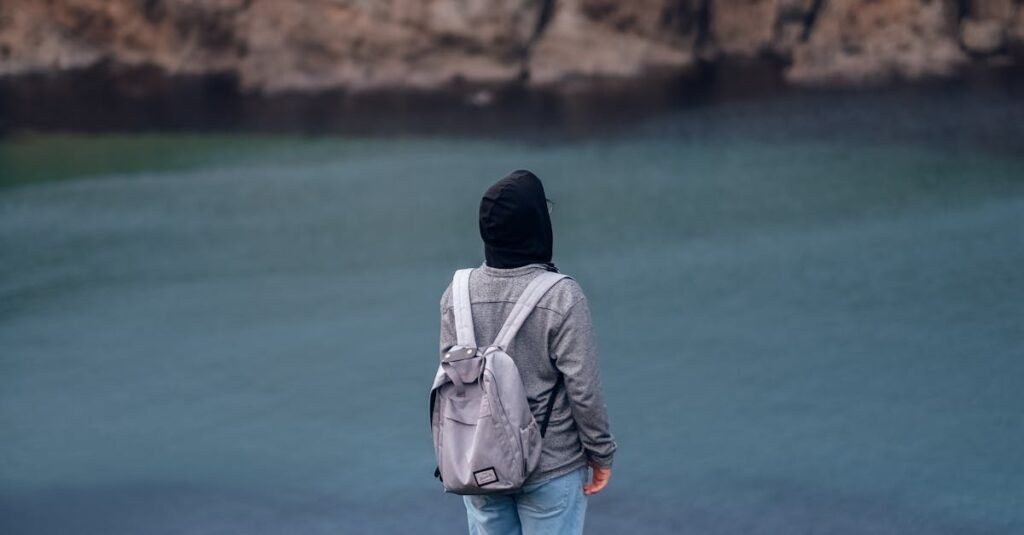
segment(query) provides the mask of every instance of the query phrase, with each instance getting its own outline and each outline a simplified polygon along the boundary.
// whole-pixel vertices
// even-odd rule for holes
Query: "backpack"
[[[560,374],[548,402],[543,425],[539,426],[530,409],[524,386],[515,363],[506,351],[519,330],[542,296],[557,282],[568,275],[545,271],[532,279],[517,301],[493,343],[483,348],[477,348],[472,320],[469,284],[470,268],[456,271],[452,285],[457,344],[444,352],[430,392],[430,421],[437,462],[435,474],[442,482],[445,492],[463,495],[508,493],[518,490],[539,465],[543,437],[561,381]]]

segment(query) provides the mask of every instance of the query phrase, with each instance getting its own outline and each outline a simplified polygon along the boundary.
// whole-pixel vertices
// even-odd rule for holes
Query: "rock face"
[[[235,27],[235,39],[244,44],[245,53],[240,54],[238,70],[244,86],[272,91],[288,89],[321,89],[335,87],[366,89],[385,87],[432,88],[460,80],[488,83],[515,80],[524,70],[524,53],[539,15],[540,4],[532,0],[511,0],[506,2],[429,0],[322,1],[317,3],[271,0],[254,0],[238,18]]]
[[[329,88],[436,87],[464,77],[479,82],[515,79],[522,69],[524,48],[536,22],[540,4],[533,0],[493,3],[486,0],[385,0],[361,1],[330,0],[308,1],[247,0],[4,0],[0,22],[0,50],[6,50],[0,72],[7,73],[81,67],[103,60],[132,65],[152,64],[172,74],[229,72],[237,74],[244,87],[269,91],[288,90],[315,90]]]
[[[992,54],[1002,49],[1005,43],[1005,22],[996,20],[979,20],[969,19],[962,22],[960,29],[960,38],[963,45],[969,52],[982,55]]]
[[[649,71],[666,68],[685,68],[693,64],[693,51],[697,36],[696,6],[680,0],[563,0],[549,3],[553,8],[550,21],[541,26],[537,41],[529,50],[530,82],[543,85],[553,84],[571,76],[601,76],[634,77]]]
[[[786,74],[789,80],[801,83],[869,82],[894,78],[915,78],[950,75],[967,60],[959,46],[956,30],[957,14],[953,0],[832,0],[824,6],[808,39],[797,46],[793,54],[793,66]]]
[[[1018,57],[1024,55],[1024,4],[1020,5],[1014,18],[1011,22],[1007,31],[1008,41]]]
[[[735,57],[753,57],[769,54],[787,54],[795,43],[802,38],[805,30],[804,20],[815,4],[812,0],[710,0],[710,23],[714,46],[719,53]]]
[[[0,76],[77,69],[101,64],[153,66],[171,75],[231,74],[248,90],[270,92],[330,89],[439,88],[464,83],[475,85],[525,84],[536,87],[562,87],[566,81],[596,78],[638,78],[658,71],[681,72],[701,61],[770,57],[786,65],[786,79],[795,84],[854,84],[890,79],[953,75],[964,64],[1008,53],[1019,58],[1024,47],[1024,8],[1020,0],[507,0],[79,0],[0,0]]]

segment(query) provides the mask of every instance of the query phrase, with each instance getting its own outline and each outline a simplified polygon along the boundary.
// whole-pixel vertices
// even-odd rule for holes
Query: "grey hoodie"
[[[544,438],[540,464],[527,483],[545,480],[568,473],[587,464],[588,460],[602,466],[611,466],[616,444],[610,430],[598,372],[598,363],[590,313],[585,295],[575,280],[567,278],[558,282],[544,295],[519,332],[508,350],[519,370],[532,412],[539,423],[543,423],[543,414],[560,372],[563,376],[563,387],[557,392],[549,424]],[[499,269],[483,264],[472,273],[469,281],[474,330],[479,348],[492,343],[515,302],[532,278],[547,269],[542,263],[507,269]],[[450,283],[440,301],[441,322],[440,349],[442,354],[456,342]]]

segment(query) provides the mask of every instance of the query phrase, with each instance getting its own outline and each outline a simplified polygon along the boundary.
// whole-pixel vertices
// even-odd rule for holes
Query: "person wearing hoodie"
[[[463,496],[470,534],[556,533],[561,535],[582,534],[587,498],[601,491],[608,484],[616,444],[610,428],[598,372],[597,353],[587,299],[575,279],[563,278],[544,295],[519,332],[508,351],[517,364],[533,415],[540,421],[551,396],[555,397],[538,468],[515,494]],[[545,270],[558,272],[552,260],[553,238],[549,204],[540,179],[528,170],[517,170],[493,184],[485,193],[479,206],[479,230],[484,243],[485,262],[472,272],[469,283],[474,331],[480,339],[494,339],[517,299],[532,279]],[[451,284],[441,297],[441,352],[456,344]]]

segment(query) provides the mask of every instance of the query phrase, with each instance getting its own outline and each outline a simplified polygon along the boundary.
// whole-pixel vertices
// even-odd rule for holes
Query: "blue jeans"
[[[588,478],[587,466],[569,473],[549,480],[524,486],[519,492],[513,494],[464,496],[470,535],[582,535],[587,501],[582,489]]]

